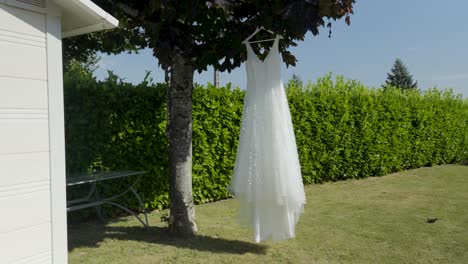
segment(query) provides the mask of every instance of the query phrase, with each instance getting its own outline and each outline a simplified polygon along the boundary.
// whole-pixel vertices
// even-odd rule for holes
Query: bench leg
[[[148,227],[148,219],[145,207],[140,197],[136,191],[132,186],[130,189],[133,194],[134,194],[137,199],[145,217],[145,222],[144,222],[138,218],[142,224],[146,227]]]
[[[99,220],[104,223],[105,221],[105,219],[103,215],[103,209],[101,205],[97,205],[99,206],[95,206],[96,213]],[[95,181],[93,184],[94,194],[94,198],[96,202],[101,201],[101,197],[100,197]]]
[[[146,229],[148,227],[148,223],[147,218],[144,219],[147,221],[145,222],[134,212],[129,209],[128,208],[116,203],[110,201],[106,201],[107,204],[110,204],[120,208],[125,211],[131,214],[132,215],[143,224],[143,225]],[[145,217],[146,217],[146,212],[145,213]]]
[[[145,228],[148,228],[149,227],[147,214],[143,203],[140,197],[136,191],[133,187],[133,185],[127,190],[130,190],[134,195],[138,201],[142,211],[143,211],[144,217],[144,219],[140,218],[137,214],[128,208],[122,205],[111,201],[113,199],[108,199],[104,201],[104,203],[112,205],[118,207],[134,216]]]

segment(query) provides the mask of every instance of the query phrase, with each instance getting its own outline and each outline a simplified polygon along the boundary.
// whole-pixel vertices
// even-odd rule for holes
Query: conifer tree
[[[294,85],[298,88],[302,88],[303,86],[303,82],[300,76],[295,74],[294,73],[288,83],[289,85],[293,84]]]
[[[408,70],[406,66],[404,64],[401,59],[397,58],[392,68],[390,73],[387,74],[387,79],[385,84],[384,87],[389,86],[397,87],[403,90],[412,89],[417,89],[417,81],[413,81],[412,75],[410,75]]]

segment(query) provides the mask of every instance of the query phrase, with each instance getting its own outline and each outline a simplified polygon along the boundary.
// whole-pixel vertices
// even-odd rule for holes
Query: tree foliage
[[[250,0],[236,1],[232,0],[190,1],[174,1],[156,0],[146,1],[124,0],[115,1],[107,0],[93,0],[102,7],[119,19],[120,25],[118,29],[102,33],[97,33],[64,40],[64,53],[65,59],[76,58],[82,60],[97,50],[110,53],[118,53],[124,51],[134,51],[144,48],[150,48],[162,67],[166,69],[171,67],[171,60],[175,54],[181,54],[199,71],[206,70],[208,65],[214,66],[221,71],[231,70],[239,66],[246,58],[246,53],[241,42],[260,25],[280,34],[284,37],[280,47],[283,58],[287,65],[295,65],[296,59],[287,49],[291,46],[296,46],[298,41],[302,40],[308,31],[317,36],[320,27],[325,26],[331,27],[331,21],[344,17],[349,25],[354,0],[306,0],[300,1],[284,0],[264,1]]]
[[[397,58],[395,61],[390,73],[387,74],[387,78],[386,82],[384,86],[390,86],[397,87],[404,90],[411,89],[417,89],[417,81],[413,81],[413,77],[409,73],[408,69],[407,68],[404,64],[401,59]]]

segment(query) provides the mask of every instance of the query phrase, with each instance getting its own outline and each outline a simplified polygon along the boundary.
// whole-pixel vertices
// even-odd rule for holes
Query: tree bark
[[[168,127],[169,143],[170,183],[170,207],[169,228],[174,235],[185,236],[191,236],[196,234],[197,230],[197,226],[195,220],[195,211],[192,190],[192,102],[193,78],[194,68],[179,53],[173,57],[170,76],[171,78],[170,87],[168,91],[168,106],[169,122]]]

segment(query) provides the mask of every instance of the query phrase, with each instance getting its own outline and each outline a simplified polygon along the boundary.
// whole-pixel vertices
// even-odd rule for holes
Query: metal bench
[[[92,173],[80,174],[67,176],[67,188],[71,188],[79,186],[84,186],[89,185],[89,189],[87,193],[84,197],[67,201],[67,212],[77,211],[82,209],[95,207],[99,218],[103,219],[101,211],[101,206],[105,204],[116,206],[129,213],[139,220],[145,227],[148,227],[148,220],[146,211],[143,203],[140,197],[134,187],[139,181],[142,175],[146,173],[145,171],[112,171],[114,172]],[[121,180],[130,177],[135,177],[131,184],[127,188],[115,195],[108,197],[101,197],[97,187],[97,183],[108,181],[112,181]],[[137,200],[144,215],[144,219],[140,218],[137,213],[122,205],[115,202],[114,201],[118,198],[130,192],[133,193]]]

